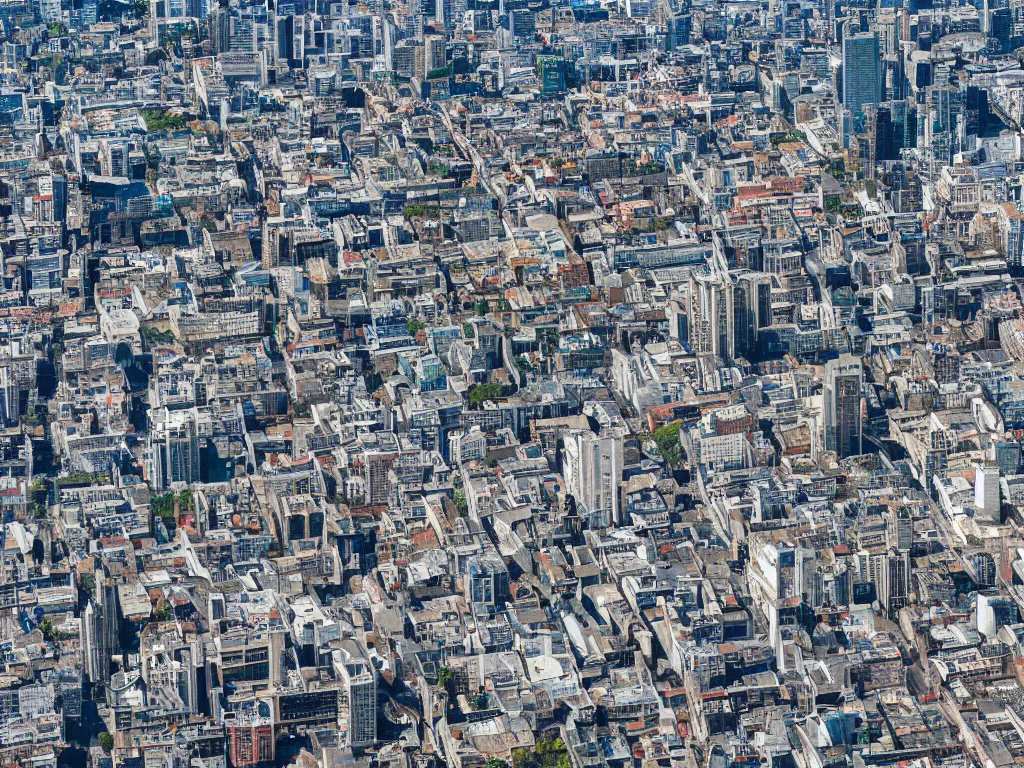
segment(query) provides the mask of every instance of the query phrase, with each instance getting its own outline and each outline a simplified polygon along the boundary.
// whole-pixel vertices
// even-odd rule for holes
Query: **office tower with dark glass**
[[[825,372],[824,396],[825,446],[827,450],[833,451],[841,458],[861,454],[861,407],[862,369],[860,360],[852,355],[844,354],[837,359],[828,361]]]
[[[866,105],[877,104],[881,101],[882,93],[879,41],[876,32],[850,34],[843,39],[843,79],[842,100],[845,107],[850,112],[855,123],[859,122],[863,119],[862,108]]]

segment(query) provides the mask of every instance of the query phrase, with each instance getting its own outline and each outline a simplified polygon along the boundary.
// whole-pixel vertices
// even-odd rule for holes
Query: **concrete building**
[[[834,451],[841,458],[862,454],[862,443],[861,390],[863,378],[862,367],[859,359],[850,355],[843,355],[837,359],[829,361],[825,368],[824,400],[825,450]]]
[[[574,496],[584,515],[589,515],[593,526],[603,528],[620,523],[621,514],[619,492],[619,483],[622,477],[623,457],[623,437],[613,429],[603,431],[600,437],[588,429],[575,432],[565,438],[562,459],[568,492]]]
[[[151,435],[149,447],[148,465],[151,481],[156,489],[166,489],[178,483],[188,484],[200,481],[200,449],[196,410],[172,411],[162,408],[150,412],[151,426]]]

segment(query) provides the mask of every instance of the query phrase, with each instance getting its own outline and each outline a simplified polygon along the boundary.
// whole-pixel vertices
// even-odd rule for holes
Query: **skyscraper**
[[[695,355],[714,355],[730,362],[734,356],[735,345],[733,297],[727,276],[717,271],[707,273],[691,272],[689,284],[690,310],[690,347]]]
[[[1011,440],[996,442],[993,447],[995,463],[1000,473],[1004,475],[1012,475],[1017,474],[1021,463],[1021,442]]]
[[[43,22],[49,24],[60,22],[62,17],[62,10],[60,0],[39,0],[38,8],[40,16]]]
[[[747,270],[728,272],[714,270],[707,273],[691,272],[689,285],[690,309],[688,318],[690,347],[694,353],[700,355],[716,355],[729,364],[737,357],[756,358],[760,355],[759,343],[761,330],[771,325],[771,277],[766,274]]]
[[[840,458],[861,454],[861,405],[862,367],[859,359],[849,354],[843,354],[837,359],[828,361],[825,371],[824,401],[825,445],[826,449],[837,453]]]
[[[118,631],[120,619],[117,586],[101,568],[94,575],[96,586],[95,593],[83,611],[82,618],[83,636],[83,670],[85,675],[93,685],[100,689],[108,684],[113,656],[120,651],[120,636]]]
[[[180,411],[172,411],[162,408],[150,411],[151,431],[149,454],[150,479],[155,488],[166,489],[177,483],[190,483],[200,481],[200,450],[195,409]]]
[[[589,514],[592,526],[602,528],[620,523],[619,485],[623,469],[623,437],[614,429],[604,429],[599,437],[589,430],[581,430],[565,437],[563,453],[563,465],[568,491],[576,500],[583,514]]]
[[[17,381],[11,366],[0,366],[0,421],[5,425],[17,424],[20,416],[20,395]]]
[[[888,509],[885,514],[887,526],[886,538],[888,547],[899,551],[910,551],[913,541],[913,520],[909,510],[903,506],[897,509]]]
[[[998,466],[975,464],[973,468],[975,472],[975,516],[982,516],[995,522],[1000,522],[1000,501],[999,470]]]
[[[879,574],[881,578],[876,582],[878,598],[888,616],[892,619],[907,604],[910,593],[910,560],[908,551],[892,549],[883,555],[884,565]]]
[[[336,652],[336,668],[340,671],[348,705],[347,730],[344,734],[346,746],[351,748],[364,749],[373,746],[377,739],[377,685],[375,668],[359,644],[349,638],[340,642],[341,649]]]
[[[536,30],[536,21],[533,12],[527,9],[518,9],[509,13],[509,29],[513,38],[528,39],[532,40]]]
[[[878,38],[876,32],[850,34],[843,39],[843,104],[851,112],[855,124],[862,120],[862,106],[869,104],[878,104],[882,97],[881,68]]]
[[[744,271],[735,274],[732,284],[734,319],[734,334],[735,356],[750,359],[757,359],[760,355],[759,335],[762,329],[771,325],[771,276],[760,272]]]
[[[82,7],[81,21],[84,27],[88,28],[91,25],[96,23],[98,19],[98,4],[97,0],[84,0]]]
[[[879,162],[899,159],[894,122],[891,109],[885,105],[875,111],[874,134],[871,138],[874,143],[874,161]]]

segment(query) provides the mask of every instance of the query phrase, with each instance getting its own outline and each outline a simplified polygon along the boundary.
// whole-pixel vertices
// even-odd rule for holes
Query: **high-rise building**
[[[82,613],[83,640],[83,670],[85,675],[97,690],[108,684],[113,656],[120,651],[120,636],[119,631],[120,617],[117,587],[102,569],[95,572],[96,588],[94,595]]]
[[[626,0],[625,6],[626,16],[630,18],[645,18],[651,14],[651,3],[647,0]]]
[[[995,560],[990,552],[980,551],[972,554],[965,560],[968,567],[968,571],[975,583],[980,587],[991,587],[995,586],[998,576]]]
[[[976,601],[975,624],[979,632],[987,639],[994,638],[1002,626],[1017,623],[1019,617],[1015,602],[995,589],[985,589],[978,592]]]
[[[471,557],[466,563],[466,599],[473,605],[489,609],[500,605],[507,599],[509,592],[509,577],[507,568],[501,558],[493,554],[487,553]]]
[[[231,17],[230,26],[229,51],[234,52],[245,52],[250,53],[256,51],[256,27],[251,11]]]
[[[566,89],[567,73],[566,61],[563,57],[545,56],[538,56],[537,61],[537,69],[542,91],[545,95],[560,93]]]
[[[446,53],[446,44],[444,38],[436,35],[429,35],[424,38],[424,65],[426,72],[443,67],[447,64]]]
[[[17,380],[10,366],[0,366],[0,420],[6,425],[17,424],[20,416],[20,395]]]
[[[536,32],[536,20],[533,12],[527,9],[517,9],[509,13],[509,29],[513,38],[527,39],[531,41]]]
[[[734,317],[732,295],[727,277],[718,272],[713,271],[709,273],[691,273],[689,284],[690,308],[690,345],[693,352],[698,355],[715,355],[728,361],[732,359],[735,346],[735,335],[733,331]]]
[[[284,64],[294,59],[295,45],[295,15],[278,15],[274,21],[274,29],[276,44],[275,48],[277,61]]]
[[[976,516],[981,516],[998,522],[1000,517],[1000,503],[999,470],[998,466],[974,464],[975,476],[975,504]]]
[[[760,354],[759,338],[761,329],[771,326],[771,278],[768,274],[750,271],[744,271],[736,274],[731,286],[733,294],[734,328],[734,356],[757,360]]]
[[[1024,275],[1024,215],[1014,202],[1010,201],[999,205],[996,209],[997,222],[1001,249],[1005,254],[1008,270],[1011,275],[1018,276]]]
[[[888,616],[893,619],[899,611],[907,605],[910,592],[910,564],[909,551],[890,550],[885,556],[886,562],[880,573],[881,578],[878,584],[878,599]]]
[[[127,177],[129,149],[126,142],[120,141],[114,141],[103,139],[100,143],[100,158],[101,172],[107,176]]]
[[[878,35],[873,32],[846,35],[843,40],[843,104],[852,115],[855,124],[862,119],[862,106],[880,103],[882,96],[881,69]]]
[[[862,423],[861,413],[862,366],[859,359],[849,354],[844,354],[837,359],[829,361],[825,368],[824,403],[825,444],[826,449],[837,453],[840,458],[861,454]]]
[[[800,55],[800,71],[805,74],[811,75],[823,81],[828,81],[830,77],[831,73],[828,51],[826,47],[814,47],[808,46],[803,49]]]
[[[415,44],[413,40],[406,39],[399,42],[394,51],[393,64],[395,74],[399,77],[410,79],[423,71],[423,46]],[[417,66],[417,59],[420,65]]]
[[[185,0],[164,0],[163,4],[164,18],[170,20],[184,18],[187,14],[187,5]]]
[[[390,496],[391,486],[389,475],[391,468],[398,456],[396,452],[385,450],[381,451],[368,451],[365,455],[363,473],[365,494],[362,502],[369,505],[386,504]]]
[[[66,217],[68,197],[68,187],[67,178],[61,174],[54,174],[51,179],[51,184],[54,220],[62,223],[66,223]]]
[[[737,357],[757,358],[759,354],[760,331],[771,325],[771,276],[761,272],[743,271],[726,273],[716,270],[709,273],[691,273],[689,288],[690,301],[689,326],[689,342],[694,353],[700,355],[714,355],[729,363]]]
[[[620,523],[621,509],[619,495],[619,485],[623,469],[623,437],[616,429],[611,428],[602,431],[600,436],[589,430],[576,431],[565,438],[563,452],[563,465],[568,491],[575,498],[582,515],[589,515],[592,527],[603,528]]]
[[[273,760],[275,755],[275,742],[273,733],[272,710],[267,702],[260,700],[252,700],[225,716],[225,728],[231,765],[235,768],[244,768],[265,763]]]
[[[690,36],[692,25],[692,17],[688,7],[687,9],[678,11],[668,22],[668,40],[667,44],[670,49],[674,49],[689,43]]]
[[[165,407],[150,411],[151,424],[149,458],[150,481],[155,489],[166,489],[177,483],[189,484],[200,481],[200,450],[195,409],[179,411],[168,411]]]
[[[990,16],[990,24],[989,37],[993,38],[999,42],[1001,52],[1007,52],[1011,47],[1011,39],[1013,35],[1014,24],[1013,23],[1013,13],[1010,7],[1001,7],[992,10]]]
[[[435,0],[434,9],[434,15],[436,23],[442,26],[446,29],[453,29],[463,17],[467,9],[466,0]]]
[[[346,735],[346,747],[358,749],[371,747],[377,742],[377,691],[376,670],[360,645],[353,640],[347,639],[341,642],[339,666],[348,704],[348,727]]]
[[[98,19],[98,4],[97,0],[85,0],[82,5],[81,20],[83,26],[87,28],[91,25],[96,23]]]
[[[1021,464],[1022,453],[1021,452],[1021,443],[1014,440],[1002,441],[995,443],[993,447],[995,462],[999,470],[1002,475],[1013,475],[1017,474]]]
[[[873,141],[874,153],[874,162],[880,162],[898,159],[899,155],[895,124],[893,120],[892,111],[888,106],[882,106],[875,111],[874,130],[874,135],[869,138]]]
[[[60,0],[39,0],[39,13],[43,22],[49,24],[61,22],[62,12]]]
[[[226,728],[229,745],[229,752],[231,759],[231,764],[237,768],[256,765],[273,759],[274,751],[273,747],[274,742],[272,725],[268,723],[257,725],[231,725]]]
[[[229,9],[218,5],[214,9],[209,16],[211,42],[215,53],[224,52],[230,50],[230,14]]]
[[[903,506],[894,510],[890,509],[886,512],[887,532],[887,543],[890,548],[902,551],[909,551],[912,545],[913,537],[913,520],[909,510]]]

